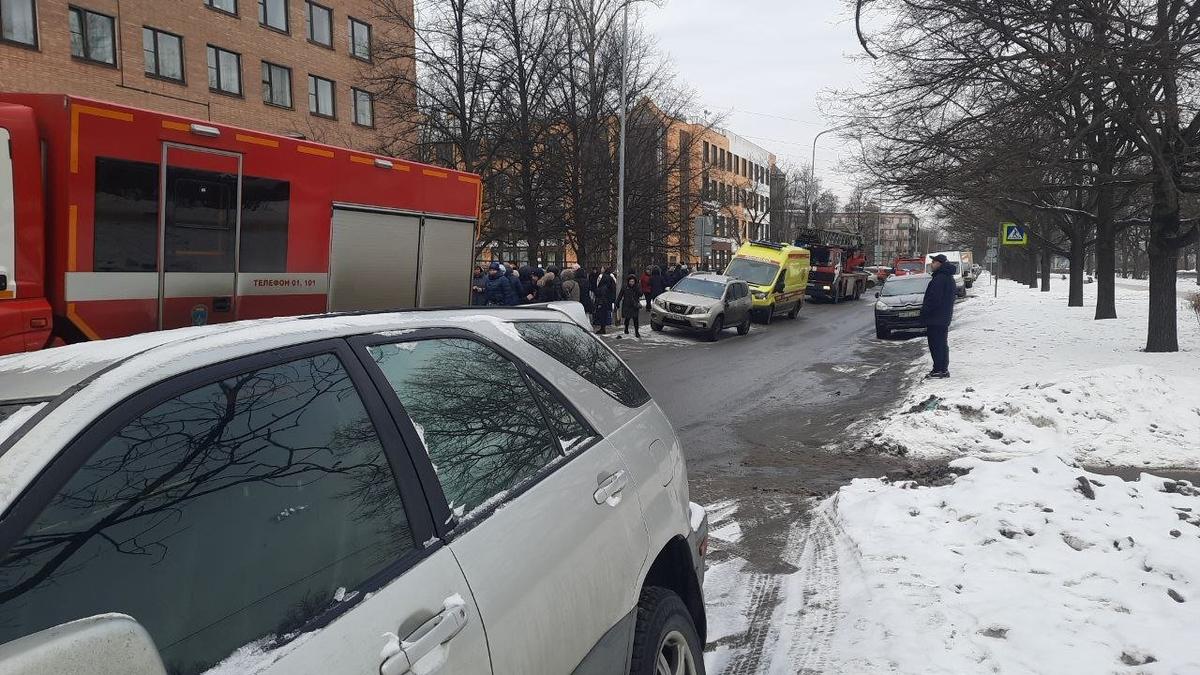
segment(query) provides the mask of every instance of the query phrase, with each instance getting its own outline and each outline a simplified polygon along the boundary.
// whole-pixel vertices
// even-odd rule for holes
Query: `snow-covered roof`
[[[176,358],[187,359],[189,354],[246,344],[246,349],[232,351],[250,353],[261,350],[250,345],[277,342],[281,345],[384,330],[438,326],[472,321],[506,325],[509,320],[547,318],[548,309],[559,319],[571,319],[584,326],[588,323],[578,303],[551,303],[547,306],[499,307],[441,310],[415,310],[392,312],[336,314],[264,319],[154,332],[127,337],[83,343],[0,358],[0,401],[45,400],[56,397],[76,385],[120,363],[143,361],[149,364],[168,352]]]

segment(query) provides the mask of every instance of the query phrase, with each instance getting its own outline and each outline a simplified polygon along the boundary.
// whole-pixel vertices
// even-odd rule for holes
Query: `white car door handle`
[[[393,648],[380,667],[380,675],[408,675],[420,660],[459,634],[467,624],[467,613],[464,605],[451,603],[448,598],[445,610],[425,623],[399,643],[398,648]],[[389,651],[385,646],[385,654]]]
[[[628,479],[627,472],[622,469],[611,475],[603,481],[594,493],[594,499],[597,504],[604,504],[617,496],[624,490],[628,483]]]

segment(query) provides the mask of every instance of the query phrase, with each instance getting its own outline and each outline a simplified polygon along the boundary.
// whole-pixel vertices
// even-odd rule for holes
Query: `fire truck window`
[[[243,180],[242,197],[240,272],[285,272],[287,260],[290,182],[246,176]]]
[[[171,166],[167,172],[167,211],[165,239],[165,264],[167,272],[232,272],[234,268],[236,187],[236,177],[232,175]]]
[[[94,243],[93,270],[100,272],[153,272],[157,269],[158,205],[159,170],[157,164],[97,157],[95,176]]]

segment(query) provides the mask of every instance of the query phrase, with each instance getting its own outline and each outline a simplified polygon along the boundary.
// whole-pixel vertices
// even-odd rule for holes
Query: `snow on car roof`
[[[552,303],[548,305],[506,308],[484,307],[460,309],[334,314],[263,319],[147,333],[128,337],[82,343],[0,358],[0,401],[47,400],[121,362],[138,360],[155,361],[150,355],[168,353],[185,360],[193,353],[245,344],[244,353],[262,351],[251,346],[262,341],[283,343],[305,341],[296,338],[318,339],[400,328],[416,328],[465,322],[483,322],[493,330],[510,331],[509,320],[547,318],[547,310],[553,310],[553,317],[587,323],[577,303]]]

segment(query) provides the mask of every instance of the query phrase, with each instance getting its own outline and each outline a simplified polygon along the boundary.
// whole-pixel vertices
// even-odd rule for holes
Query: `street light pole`
[[[622,275],[625,223],[625,172],[626,150],[626,130],[628,39],[629,5],[626,1],[624,8],[621,57],[619,129],[619,168],[616,246],[616,257],[613,273],[620,280]]]
[[[811,230],[814,226],[814,214],[816,199],[811,192],[814,190],[815,178],[815,154],[818,139],[825,134],[844,129],[852,125],[850,122],[842,125],[821,131],[814,137],[812,147],[812,156],[810,164],[810,173],[808,214],[808,228]]]

